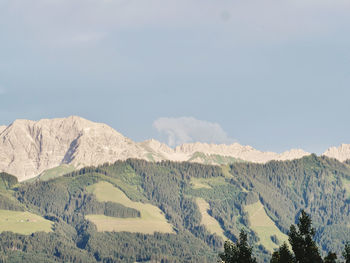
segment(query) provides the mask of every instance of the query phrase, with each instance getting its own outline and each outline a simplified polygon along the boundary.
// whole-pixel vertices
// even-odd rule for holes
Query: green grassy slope
[[[98,231],[114,231],[119,232],[124,231],[137,233],[152,234],[156,232],[165,233],[173,233],[172,226],[167,221],[162,211],[157,207],[153,205],[145,203],[132,201],[119,189],[109,183],[101,180],[99,183],[87,187],[87,190],[92,192],[96,197],[99,202],[108,202],[108,201],[122,204],[123,206],[132,208],[140,212],[140,217],[132,218],[118,218],[108,217],[104,215],[87,215],[86,218],[93,222],[97,227]]]
[[[45,181],[59,177],[63,175],[74,171],[75,169],[75,167],[71,165],[64,164],[50,169],[49,169],[40,174],[36,179],[43,180],[41,181]]]
[[[25,212],[5,210],[0,210],[0,233],[6,231],[10,231],[16,233],[27,235],[37,232],[43,231],[44,232],[51,232],[53,222],[46,220],[40,216],[34,214],[29,212]]]
[[[201,224],[203,224],[210,233],[215,234],[222,238],[223,240],[227,240],[227,238],[224,233],[223,229],[221,227],[218,221],[207,212],[210,208],[209,204],[203,199],[201,198],[196,198],[196,203],[198,207],[201,214]]]
[[[288,236],[280,231],[278,228],[268,215],[266,213],[264,207],[259,200],[258,202],[245,206],[245,210],[247,211],[249,217],[249,221],[251,229],[256,233],[259,239],[259,244],[263,245],[266,249],[272,252],[280,246],[284,242],[288,242]],[[274,236],[278,242],[272,241]]]

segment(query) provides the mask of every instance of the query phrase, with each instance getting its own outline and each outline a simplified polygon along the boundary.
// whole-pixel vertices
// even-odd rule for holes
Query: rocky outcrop
[[[201,143],[184,144],[173,149],[164,144],[154,140],[137,143],[125,137],[106,124],[93,122],[76,116],[66,118],[54,119],[45,119],[37,121],[23,120],[17,120],[8,126],[0,126],[0,170],[15,175],[21,181],[34,177],[46,170],[65,164],[72,165],[77,168],[85,166],[96,166],[107,162],[111,163],[120,160],[124,160],[128,158],[137,158],[152,161],[168,160],[177,161],[190,161],[207,163],[216,164],[214,156],[231,157],[223,159],[229,161],[236,159],[262,163],[272,160],[286,160],[300,158],[309,154],[301,150],[293,150],[280,154],[269,152],[261,152],[249,146],[243,146],[237,143],[230,145],[220,145]]]
[[[147,144],[147,150],[155,153],[159,157],[165,159],[176,161],[181,161],[196,160],[196,162],[201,162],[197,156],[194,160],[193,156],[198,153],[202,153],[208,156],[213,155],[217,155],[225,157],[230,157],[245,161],[261,163],[265,163],[272,160],[287,160],[296,159],[311,154],[299,149],[293,149],[280,154],[272,152],[264,152],[257,150],[250,146],[243,146],[237,143],[229,145],[221,144],[220,145],[203,143],[189,143],[178,146],[174,149],[171,148],[166,145],[153,140],[142,143],[143,148]]]
[[[142,158],[142,150],[132,141],[105,124],[95,123],[79,117],[73,116],[68,118],[56,119],[44,119],[36,122],[27,120],[17,120],[3,130],[0,136],[0,170],[4,171],[17,176],[20,181],[34,177],[46,170],[64,164],[71,164],[78,168],[83,166],[92,165],[97,165],[110,161],[123,160],[130,157],[137,158]]]
[[[219,144],[221,145],[202,143],[194,143],[192,144],[184,144],[175,148],[175,152],[193,154],[196,152],[200,152],[211,155],[218,155],[227,156],[247,161],[260,163],[264,163],[273,160],[288,160],[300,158],[310,154],[300,149],[294,149],[280,154],[272,152],[265,152],[257,150],[250,146],[243,146],[237,143],[229,145]]]
[[[350,159],[350,144],[342,144],[338,147],[331,147],[324,152],[323,155],[328,157],[330,158],[334,158],[342,162],[346,160]]]

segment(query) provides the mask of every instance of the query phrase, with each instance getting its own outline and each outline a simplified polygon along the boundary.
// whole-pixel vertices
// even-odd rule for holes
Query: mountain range
[[[97,123],[75,116],[58,119],[44,119],[39,121],[17,120],[10,125],[0,127],[0,170],[0,199],[0,262],[92,262],[129,262],[170,262],[216,262],[218,253],[222,250],[226,240],[236,241],[242,229],[248,234],[253,253],[259,263],[270,263],[271,253],[287,241],[290,226],[296,223],[302,209],[310,214],[315,231],[314,239],[323,257],[332,251],[340,256],[350,234],[350,165],[350,146],[344,144],[337,148],[332,146],[321,157],[301,150],[293,150],[282,153],[264,152],[236,143],[229,145],[220,145],[201,143],[190,143],[171,148],[155,139],[136,143],[105,124]]]
[[[225,164],[237,162],[244,162],[265,163],[272,160],[289,160],[298,159],[311,154],[301,149],[294,149],[281,153],[259,151],[250,146],[244,146],[234,142],[232,145],[199,143],[188,143],[172,148],[163,143],[153,139],[142,142],[136,142],[124,136],[106,124],[93,122],[77,116],[71,116],[67,118],[43,119],[38,121],[26,120],[17,120],[8,126],[0,126],[0,171],[15,175],[20,182],[37,176],[50,169],[66,165],[75,169],[90,166],[95,166],[107,163],[112,163],[118,160],[125,160],[130,158],[143,159],[149,161],[160,161],[164,160],[177,161],[185,161],[208,164]],[[337,148],[332,146],[323,155],[343,161],[350,159],[350,145],[344,144]]]

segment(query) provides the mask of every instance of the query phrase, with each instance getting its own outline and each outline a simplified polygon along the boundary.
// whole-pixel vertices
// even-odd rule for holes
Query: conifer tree
[[[350,242],[346,242],[344,250],[342,254],[345,260],[345,263],[350,263]]]
[[[328,254],[324,259],[324,263],[337,263],[336,258],[337,260],[337,256],[336,253],[329,252]]]
[[[313,239],[315,234],[315,230],[312,226],[312,222],[310,217],[303,209],[299,218],[299,222],[297,224],[297,228],[294,224],[290,227],[289,238],[289,242],[291,246],[294,253],[296,263],[322,263],[323,261],[320,255],[317,245]]]
[[[247,234],[242,230],[240,233],[239,239],[236,244],[230,241],[226,241],[224,245],[224,252],[219,255],[223,263],[256,263],[256,259],[252,256],[252,249],[249,245],[247,241]]]
[[[294,262],[294,258],[288,247],[289,246],[285,243],[283,243],[279,248],[279,249],[272,254],[272,259],[271,257],[270,263],[292,263]]]

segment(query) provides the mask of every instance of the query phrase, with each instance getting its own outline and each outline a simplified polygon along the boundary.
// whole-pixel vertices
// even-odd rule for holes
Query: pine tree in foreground
[[[350,263],[350,244],[348,241],[345,245],[345,246],[344,250],[342,254],[345,260],[345,263]]]
[[[328,254],[324,259],[324,263],[337,263],[337,255],[335,253],[329,252]]]
[[[323,261],[318,248],[314,240],[315,230],[312,226],[312,222],[310,217],[303,209],[299,218],[299,222],[297,224],[297,228],[294,224],[290,227],[290,231],[288,235],[289,237],[289,242],[291,246],[294,253],[295,262],[300,263],[322,263]]]
[[[223,263],[256,263],[256,258],[252,257],[252,247],[249,246],[247,239],[247,234],[242,230],[240,233],[239,239],[237,243],[235,245],[234,243],[230,241],[226,241],[224,245],[224,252],[219,255],[220,258]]]
[[[292,263],[294,262],[294,258],[292,253],[290,251],[287,244],[286,243],[282,243],[284,244],[276,251],[272,254],[272,259],[271,257],[270,263]]]

